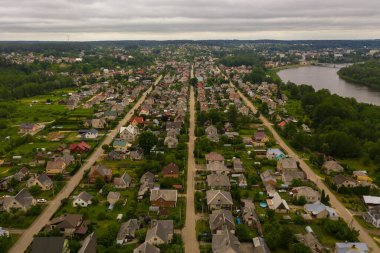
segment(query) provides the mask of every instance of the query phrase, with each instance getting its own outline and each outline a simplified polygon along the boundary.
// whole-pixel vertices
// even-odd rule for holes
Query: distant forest
[[[78,42],[61,41],[53,42],[29,41],[14,41],[0,42],[0,52],[27,51],[41,52],[52,51],[75,51],[88,50],[95,47],[104,46],[119,47],[160,46],[174,45],[193,44],[212,46],[236,46],[244,44],[253,44],[271,46],[275,45],[284,46],[295,49],[300,47],[312,50],[313,49],[331,48],[344,47],[356,49],[365,47],[369,48],[376,47],[380,47],[380,40],[295,40],[291,41],[281,40],[196,40],[171,40],[165,41],[143,40],[123,40],[119,41],[100,41]]]
[[[380,62],[377,60],[372,60],[367,62],[363,63],[354,64],[350,66],[345,67],[339,70],[338,74],[341,78],[346,80],[352,82],[365,85],[376,89],[380,89]]]
[[[53,90],[63,88],[74,86],[73,81],[70,77],[61,76],[63,75],[48,74],[44,71],[36,71],[33,67],[33,65],[18,65],[10,63],[6,60],[0,58],[0,100],[18,99],[19,98],[28,97],[47,93]]]

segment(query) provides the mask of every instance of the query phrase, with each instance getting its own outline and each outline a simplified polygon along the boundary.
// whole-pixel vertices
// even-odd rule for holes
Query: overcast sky
[[[176,39],[369,39],[380,38],[380,0],[225,0],[0,0],[0,40],[75,40],[155,39],[159,40]]]

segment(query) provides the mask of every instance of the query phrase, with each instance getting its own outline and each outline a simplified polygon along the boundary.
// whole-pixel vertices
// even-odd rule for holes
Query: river
[[[312,86],[317,90],[324,89],[328,89],[332,93],[334,93],[344,97],[353,97],[359,102],[371,104],[380,105],[380,91],[369,88],[368,87],[355,84],[346,81],[340,78],[337,74],[337,72],[341,66],[335,68],[331,67],[311,66],[303,66],[305,67],[291,68],[282,70],[278,72],[279,77],[285,82],[289,81],[298,84],[308,84]]]

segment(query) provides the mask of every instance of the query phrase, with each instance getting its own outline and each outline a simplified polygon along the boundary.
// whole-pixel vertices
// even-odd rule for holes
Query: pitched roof
[[[89,201],[93,198],[90,194],[85,191],[80,192],[77,196],[76,199],[80,199],[84,201],[84,202],[88,202]]]
[[[229,187],[230,185],[230,181],[228,176],[224,174],[210,174],[208,175],[207,176],[207,183],[209,187]]]
[[[222,155],[215,152],[210,152],[212,153],[209,153],[205,155],[205,159],[208,161],[224,161],[224,157]]]
[[[226,228],[222,231],[223,232],[218,234],[214,234],[212,238],[212,246],[213,252],[222,253],[240,253],[242,252],[240,248],[240,243],[238,239],[231,231]]]
[[[96,253],[97,239],[95,234],[94,232],[90,234],[85,238],[85,239],[82,244],[82,246],[79,250],[78,253]]]
[[[177,190],[158,189],[157,189],[153,189],[152,191],[151,189],[150,201],[154,201],[160,199],[162,199],[166,201],[172,201],[176,202],[178,193]]]
[[[14,199],[18,202],[23,206],[27,208],[33,205],[33,201],[34,199],[32,195],[27,191],[28,190],[24,188],[18,192],[14,198]]]
[[[170,163],[164,167],[162,171],[163,174],[166,175],[174,175],[178,174],[179,170],[178,166],[174,163]]]
[[[69,228],[76,228],[81,222],[83,218],[84,217],[80,214],[66,214],[52,219],[49,224],[51,225],[55,225],[59,228],[64,229]]]
[[[169,242],[169,234],[172,234],[173,232],[174,225],[173,224],[173,220],[159,220],[157,221],[152,221],[153,225],[151,228],[149,228],[146,234],[146,241],[150,240],[151,238],[156,236],[162,240],[166,243]]]
[[[232,205],[233,203],[232,197],[230,192],[219,190],[208,190],[206,193],[207,204],[209,205],[222,204],[227,204]]]
[[[220,210],[214,210],[211,215],[210,214],[209,221],[210,229],[213,230],[226,226],[230,229],[234,229],[235,227],[234,218],[231,211],[230,210],[226,210],[222,209]]]
[[[160,249],[151,244],[147,242],[144,242],[144,243],[140,245],[136,248],[134,249],[133,253],[160,253]]]
[[[31,253],[62,253],[64,248],[65,238],[63,237],[35,237],[33,240],[31,247]]]

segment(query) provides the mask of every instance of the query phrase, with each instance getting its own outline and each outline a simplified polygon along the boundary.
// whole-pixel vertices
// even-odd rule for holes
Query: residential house
[[[301,186],[299,187],[295,187],[291,190],[291,194],[293,198],[298,199],[302,197],[308,202],[306,203],[313,203],[319,200],[320,200],[320,193],[310,187],[306,186]]]
[[[54,218],[49,222],[48,227],[51,229],[57,228],[60,232],[66,236],[71,236],[75,234],[84,235],[87,231],[87,227],[85,223],[81,214],[65,214],[58,217]]]
[[[282,199],[278,192],[277,191],[273,191],[269,193],[270,197],[266,201],[269,209],[275,210],[276,212],[281,213],[286,213],[289,211],[289,207],[286,201],[287,200]]]
[[[160,253],[160,249],[156,247],[150,243],[146,242],[145,242],[141,244],[136,248],[134,249],[133,253]]]
[[[352,252],[359,253],[368,253],[370,252],[367,245],[365,243],[357,242],[345,242],[341,243],[336,243],[335,246],[335,253],[354,253]]]
[[[81,138],[88,139],[96,139],[98,136],[98,130],[94,129],[89,129],[91,130],[81,130],[79,131]]]
[[[31,253],[70,253],[69,245],[68,240],[63,237],[35,237],[31,245]]]
[[[29,175],[29,169],[25,167],[22,167],[18,172],[13,175],[13,177],[16,181],[20,182],[24,180],[27,175]]]
[[[353,171],[353,175],[354,177],[360,185],[364,186],[368,186],[372,184],[373,180],[372,178],[368,176],[367,171]]]
[[[332,180],[334,184],[335,184],[337,188],[339,188],[343,186],[349,188],[353,188],[358,186],[358,182],[354,179],[350,177],[343,175],[339,174],[339,175],[334,176]]]
[[[167,244],[171,242],[172,238],[173,238],[174,226],[173,220],[152,220],[151,225],[148,229],[146,235],[145,242],[155,245]]]
[[[124,244],[124,243],[129,241],[135,239],[136,231],[140,228],[139,223],[137,219],[130,219],[126,222],[121,224],[116,240],[116,243],[119,244]]]
[[[74,197],[73,204],[72,202],[73,207],[77,207],[78,206],[83,207],[87,207],[87,206],[92,204],[92,199],[93,197],[85,191],[83,191],[78,194],[78,195]]]
[[[263,236],[263,232],[260,221],[255,210],[255,207],[253,201],[248,199],[242,199],[243,206],[242,211],[242,218],[244,223],[250,227],[255,227],[259,234]]]
[[[9,212],[13,209],[19,209],[26,212],[29,209],[36,204],[36,201],[30,193],[24,188],[25,189],[20,190],[15,196],[5,197],[3,201],[3,209],[8,212]]]
[[[294,171],[298,170],[298,166],[296,160],[292,158],[286,158],[279,160],[277,163],[277,170],[281,172],[290,171]]]
[[[130,145],[126,140],[122,139],[114,139],[114,140],[112,145],[115,151],[117,152],[126,153],[128,150],[130,146]]]
[[[363,215],[364,220],[369,223],[373,225],[374,227],[379,228],[380,228],[380,206],[375,206],[375,207],[368,208],[370,209]]]
[[[139,128],[136,126],[132,124],[131,124],[126,127],[121,127],[120,130],[120,138],[127,141],[127,142],[131,143],[135,142],[137,138],[140,133]]]
[[[153,189],[152,191],[151,189],[150,201],[152,206],[161,207],[175,207],[177,202],[178,193],[177,190],[157,189]]]
[[[120,177],[118,177],[114,178],[113,184],[115,188],[124,189],[131,187],[132,181],[132,177],[126,172]]]
[[[90,145],[83,141],[79,143],[74,143],[69,145],[69,150],[74,153],[85,153],[90,151],[91,150],[91,146]]]
[[[222,173],[224,172],[228,173],[229,171],[225,165],[224,162],[224,157],[221,155],[217,153],[213,152],[206,154],[205,158],[206,160],[206,169],[209,171],[216,173]]]
[[[93,232],[87,236],[83,242],[81,247],[78,252],[79,253],[96,253],[97,240],[96,236],[94,232]]]
[[[145,157],[144,156],[143,150],[139,149],[137,150],[131,151],[129,152],[129,156],[131,160],[141,160]]]
[[[65,172],[66,164],[63,160],[57,160],[53,161],[48,161],[46,165],[46,173],[49,175],[54,175],[63,174]]]
[[[376,206],[380,205],[380,197],[376,196],[372,196],[364,195],[363,198],[364,203],[368,206]]]
[[[230,231],[234,232],[235,230],[235,225],[234,218],[231,211],[229,210],[219,209],[221,210],[213,210],[212,213],[209,218],[209,223],[210,229],[212,233],[217,233],[217,231],[222,231],[226,226]]]
[[[219,142],[219,138],[217,128],[215,126],[211,125],[209,126],[205,129],[205,133],[206,133],[208,139],[213,142]]]
[[[209,188],[211,189],[218,190],[218,189],[225,190],[230,190],[230,181],[228,176],[224,174],[211,174],[207,175],[207,183]]]
[[[286,185],[290,185],[292,184],[294,180],[299,180],[303,181],[306,177],[304,172],[300,170],[296,169],[297,170],[287,170],[283,171],[282,176],[282,180]]]
[[[138,199],[142,199],[154,186],[155,175],[152,173],[148,171],[141,177],[140,182],[140,187],[138,193]]]
[[[53,188],[53,182],[48,176],[46,173],[43,173],[38,176],[39,177],[34,177],[30,178],[27,182],[27,187],[29,188],[33,186],[39,186],[43,191],[50,190]]]
[[[212,249],[213,253],[240,253],[242,252],[240,248],[240,243],[238,239],[231,231],[226,228],[217,234],[213,234],[212,239]]]
[[[238,186],[241,188],[245,188],[249,185],[248,184],[247,180],[244,174],[238,174],[239,176],[237,178],[238,182]]]
[[[271,253],[271,252],[266,243],[263,237],[256,237],[252,239],[253,243],[253,253]]]
[[[178,143],[179,142],[177,138],[171,136],[167,136],[164,140],[164,145],[171,149],[173,149],[177,147]]]
[[[304,210],[306,213],[311,215],[312,217],[320,219],[328,218],[333,220],[337,220],[339,217],[335,210],[332,208],[325,205],[319,201],[316,202],[311,204],[305,204],[304,206]]]
[[[173,163],[170,163],[164,167],[162,171],[163,177],[166,178],[178,178],[179,176],[179,169],[177,165]]]
[[[238,158],[233,158],[233,169],[234,173],[244,173],[244,169],[242,161]]]
[[[206,193],[206,197],[207,203],[209,210],[224,209],[232,209],[233,204],[233,200],[230,192],[225,191],[221,190],[208,190]]]
[[[322,166],[322,170],[324,170],[328,175],[332,173],[340,173],[344,172],[344,168],[336,161],[332,160],[328,161],[326,161]]]
[[[269,192],[272,190],[274,190],[277,183],[277,180],[274,175],[272,170],[266,170],[260,174],[260,177],[268,193]]]
[[[280,160],[286,158],[286,156],[280,149],[274,148],[276,149],[269,148],[266,153],[267,158],[270,160]]]
[[[118,192],[114,192],[110,191],[107,196],[107,201],[110,205],[109,208],[110,209],[112,210],[115,204],[119,201],[121,194]]]
[[[112,170],[104,166],[104,165],[99,164],[97,165],[92,166],[89,175],[89,182],[91,183],[95,183],[96,181],[97,178],[106,182],[110,182],[112,179]]]
[[[19,126],[19,130],[20,134],[33,134],[40,130],[44,128],[44,125],[36,124],[38,123],[23,123]]]
[[[314,233],[313,232],[309,232],[305,234],[296,234],[295,236],[297,240],[301,243],[302,243],[311,249],[312,253],[319,253],[323,252],[324,247],[323,246],[316,237]]]
[[[105,129],[103,128],[107,127],[107,123],[105,119],[103,118],[99,118],[101,119],[92,119],[91,122],[91,127],[97,129]]]

